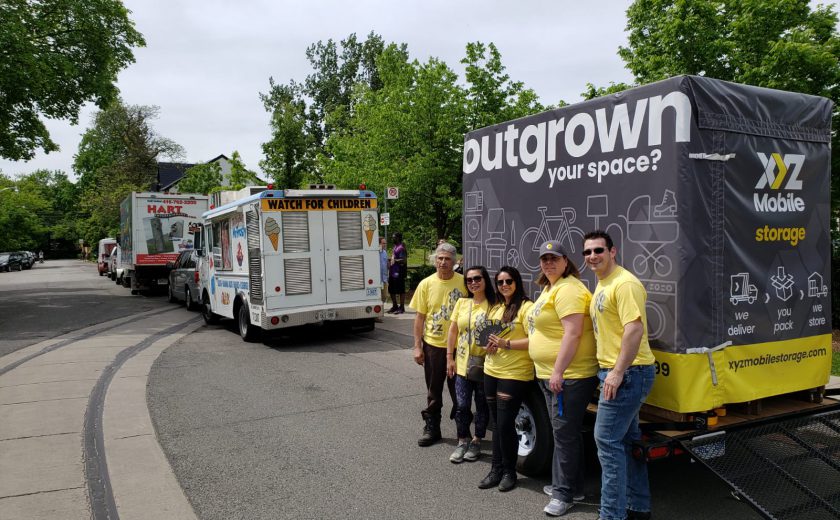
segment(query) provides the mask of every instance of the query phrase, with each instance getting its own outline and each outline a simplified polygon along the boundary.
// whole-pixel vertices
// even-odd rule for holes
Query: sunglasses
[[[468,284],[477,283],[483,280],[483,276],[476,276],[474,277],[466,277],[465,279]]]
[[[586,249],[582,251],[582,256],[586,257],[590,256],[593,253],[597,255],[604,253],[606,249],[603,247],[597,247],[590,249]]]
[[[497,279],[496,281],[496,285],[500,287],[504,285],[508,285],[509,286],[513,285],[514,281],[512,278],[508,278],[510,279]]]

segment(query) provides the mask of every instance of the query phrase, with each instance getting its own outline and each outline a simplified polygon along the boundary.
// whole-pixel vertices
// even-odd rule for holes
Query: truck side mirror
[[[193,246],[194,250],[197,252],[198,256],[204,256],[203,245],[203,240],[202,242],[203,234],[203,226],[199,226],[192,232]]]

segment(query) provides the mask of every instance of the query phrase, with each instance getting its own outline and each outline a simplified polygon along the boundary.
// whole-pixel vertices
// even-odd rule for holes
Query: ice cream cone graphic
[[[368,246],[371,246],[374,233],[376,230],[376,222],[372,215],[366,215],[363,221],[363,229],[364,229],[368,244]]]
[[[278,247],[280,228],[276,220],[271,217],[266,219],[264,227],[264,233],[270,240],[274,250],[277,251]]]

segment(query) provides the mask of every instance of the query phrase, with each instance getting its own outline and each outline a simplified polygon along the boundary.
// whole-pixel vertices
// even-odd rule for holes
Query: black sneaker
[[[488,474],[478,485],[478,489],[487,489],[492,488],[498,486],[502,478],[501,474],[501,470],[497,468],[492,468]]]
[[[499,492],[506,492],[511,490],[515,488],[517,484],[517,478],[515,474],[509,473],[505,473],[502,477],[499,486]]]
[[[387,311],[386,310],[386,314],[393,314],[397,312],[398,311],[398,307],[395,306],[393,307]]]

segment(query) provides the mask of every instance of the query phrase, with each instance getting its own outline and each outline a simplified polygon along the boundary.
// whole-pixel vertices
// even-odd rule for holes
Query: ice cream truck
[[[236,319],[240,334],[245,341],[256,340],[262,331],[325,322],[342,321],[372,330],[375,318],[381,317],[378,210],[376,194],[363,188],[356,190],[340,190],[328,185],[319,185],[306,189],[266,190],[209,210],[203,216],[203,232],[196,237],[201,259],[199,267],[204,317],[209,324],[224,318]]]

